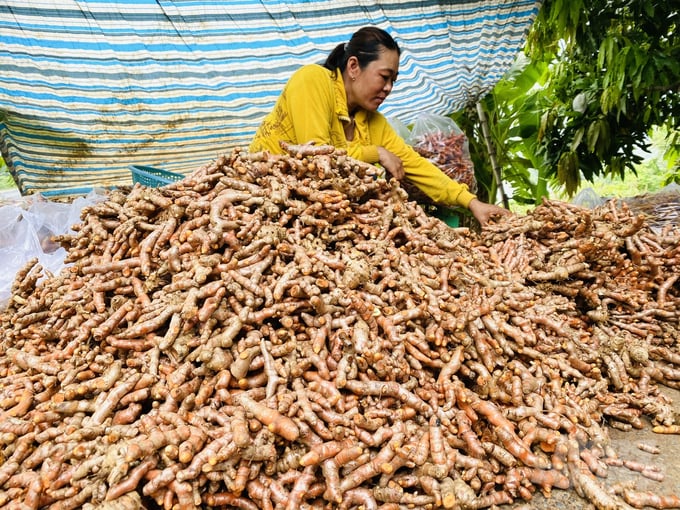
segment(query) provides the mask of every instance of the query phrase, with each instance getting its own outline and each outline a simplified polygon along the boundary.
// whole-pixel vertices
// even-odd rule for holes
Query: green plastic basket
[[[435,216],[447,224],[449,227],[456,228],[460,226],[460,217],[458,213],[454,209],[446,207],[439,207],[434,215]]]
[[[133,183],[137,183],[149,187],[160,187],[182,179],[184,175],[149,166],[131,165],[130,170],[132,175]]]

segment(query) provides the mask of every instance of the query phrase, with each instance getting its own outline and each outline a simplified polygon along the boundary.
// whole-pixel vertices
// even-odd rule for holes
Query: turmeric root
[[[300,430],[293,420],[273,409],[267,407],[244,394],[242,394],[237,397],[240,404],[251,414],[271,431],[281,436],[290,441],[294,441],[300,436]]]

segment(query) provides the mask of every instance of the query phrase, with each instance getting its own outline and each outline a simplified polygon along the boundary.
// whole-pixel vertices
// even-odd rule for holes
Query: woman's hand
[[[401,159],[380,145],[378,148],[379,160],[380,165],[394,178],[400,181],[404,178],[405,175]]]
[[[488,224],[489,220],[512,214],[509,210],[492,204],[488,204],[475,198],[470,203],[468,207],[469,209],[480,224],[483,227]]]

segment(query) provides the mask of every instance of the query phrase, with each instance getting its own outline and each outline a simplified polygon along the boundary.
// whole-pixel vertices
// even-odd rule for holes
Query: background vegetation
[[[680,38],[678,3],[643,0],[545,0],[528,36],[525,50],[514,66],[492,92],[480,100],[480,108],[488,120],[489,134],[504,187],[514,206],[538,205],[543,197],[570,198],[585,186],[625,180],[626,185],[617,191],[635,192],[630,182],[640,183],[645,192],[673,181],[680,182],[678,119],[680,115]],[[468,135],[482,197],[493,201],[498,195],[498,182],[494,178],[477,105],[451,115]]]
[[[8,170],[2,158],[0,156],[0,190],[4,190],[11,189],[15,187],[15,183]]]

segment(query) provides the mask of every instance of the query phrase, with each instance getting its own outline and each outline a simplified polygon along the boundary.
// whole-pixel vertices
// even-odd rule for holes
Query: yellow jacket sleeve
[[[406,177],[435,202],[443,205],[468,207],[470,202],[477,197],[469,191],[467,186],[452,179],[434,164],[419,154],[398,135],[390,125],[382,114],[373,111],[368,120],[369,131],[371,140],[374,144],[385,148],[401,159]]]

